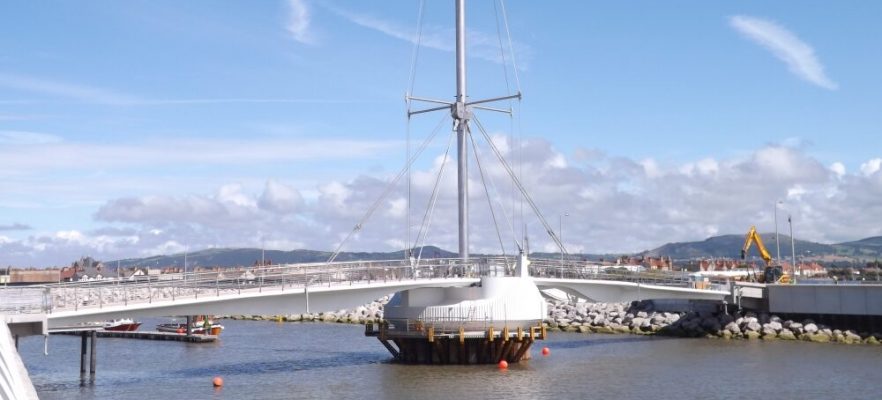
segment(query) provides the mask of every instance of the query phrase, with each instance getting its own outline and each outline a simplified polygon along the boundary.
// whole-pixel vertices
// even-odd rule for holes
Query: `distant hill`
[[[740,252],[744,242],[744,235],[723,235],[709,238],[704,241],[669,243],[652,250],[642,253],[649,256],[658,256],[671,257],[675,259],[714,258],[740,258]],[[854,257],[862,259],[872,259],[882,257],[882,237],[872,237],[856,241],[834,244],[826,244],[796,239],[795,244],[797,256],[807,256],[812,258],[835,257]],[[781,258],[791,258],[791,241],[788,235],[779,235]],[[773,257],[776,256],[775,233],[764,233],[760,235],[765,245]],[[752,246],[748,257],[759,256],[759,252]]]
[[[320,262],[325,261],[331,256],[332,252],[299,249],[290,251],[267,250],[262,254],[262,249],[248,248],[221,248],[217,249],[208,249],[186,254],[187,267],[204,266],[216,266],[227,267],[252,265],[263,258],[276,264],[281,263],[297,263]],[[124,259],[118,261],[121,267],[140,266],[154,267],[183,266],[185,255],[181,253],[172,255],[163,255],[144,258]],[[337,256],[336,261],[368,260],[392,260],[404,258],[404,250],[393,252],[342,252]],[[422,258],[444,258],[455,257],[457,254],[432,246],[424,246]],[[104,262],[108,267],[115,268],[117,264],[117,260]]]
[[[702,241],[668,243],[657,248],[639,253],[637,255],[670,257],[676,260],[707,258],[739,258],[744,239],[744,235],[722,235],[709,238]],[[814,259],[823,258],[829,261],[836,259],[856,258],[864,260],[882,259],[882,236],[835,244],[826,244],[802,240],[796,240],[795,244],[797,256],[808,256]],[[261,249],[249,248],[223,248],[219,249],[208,249],[187,254],[187,267],[204,266],[219,266],[223,267],[250,266],[261,259]],[[266,250],[263,256],[274,263],[300,263],[325,261],[331,256],[331,252],[299,249],[290,251]],[[142,258],[119,260],[119,265],[124,267],[137,266],[159,267],[174,266],[184,266],[184,253],[171,255],[164,255]],[[404,258],[403,250],[393,252],[341,252],[335,260],[339,261],[366,260],[395,260]],[[456,258],[456,253],[433,246],[426,246],[423,251],[423,258]],[[620,254],[573,254],[569,256],[592,260],[615,260]],[[791,258],[790,236],[779,235],[781,258]],[[760,236],[772,256],[776,256],[775,233],[765,233]],[[559,253],[536,252],[529,255],[534,258],[559,258]],[[758,251],[752,247],[748,258],[759,257]],[[105,262],[109,268],[115,268],[117,260]]]
[[[835,245],[838,251],[838,255],[867,259],[879,259],[882,254],[882,236],[876,236],[855,241],[842,243]]]

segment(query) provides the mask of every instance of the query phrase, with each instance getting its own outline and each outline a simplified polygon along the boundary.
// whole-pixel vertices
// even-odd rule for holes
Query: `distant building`
[[[47,283],[55,283],[59,282],[60,276],[60,270],[56,269],[30,269],[26,270],[11,270],[8,279],[8,284],[13,285],[23,285]]]
[[[74,270],[73,280],[80,281],[101,280],[105,278],[104,264],[99,261],[95,260],[90,257],[82,257],[81,259],[74,262],[71,266]]]

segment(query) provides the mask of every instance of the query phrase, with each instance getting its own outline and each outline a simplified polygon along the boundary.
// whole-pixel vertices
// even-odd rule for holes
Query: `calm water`
[[[21,353],[42,399],[266,399],[299,398],[371,399],[439,398],[464,399],[503,395],[507,398],[645,398],[660,399],[829,398],[874,399],[882,397],[882,347],[810,344],[806,343],[654,338],[612,335],[554,334],[545,343],[553,354],[542,358],[534,348],[534,359],[501,372],[493,366],[414,366],[391,364],[387,352],[376,339],[363,337],[363,327],[338,324],[311,324],[235,321],[223,321],[226,328],[219,343],[199,344],[103,338],[98,340],[98,374],[94,385],[79,385],[79,337],[51,336],[49,356],[43,356],[41,336],[21,340]],[[212,376],[223,376],[226,386],[217,390],[211,386]],[[149,329],[159,320],[145,320],[144,328]]]

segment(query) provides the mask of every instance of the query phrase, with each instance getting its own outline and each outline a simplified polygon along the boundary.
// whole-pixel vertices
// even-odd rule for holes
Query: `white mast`
[[[469,111],[466,106],[466,94],[465,19],[465,0],[456,0],[456,81],[457,87],[456,102],[452,110],[452,115],[457,135],[458,181],[458,214],[459,236],[459,256],[464,260],[469,259],[468,220],[468,134]]]
[[[457,135],[458,181],[458,222],[459,244],[459,257],[463,259],[469,259],[469,242],[468,227],[469,223],[468,200],[468,149],[470,131],[469,123],[472,118],[472,109],[476,108],[484,110],[511,114],[511,110],[489,107],[483,104],[512,99],[521,99],[520,91],[517,94],[468,102],[466,91],[466,53],[465,8],[465,0],[456,0],[456,97],[455,102],[407,95],[408,107],[408,117],[419,114],[449,109],[453,120],[453,127]],[[410,101],[417,101],[443,105],[417,110],[410,110]]]

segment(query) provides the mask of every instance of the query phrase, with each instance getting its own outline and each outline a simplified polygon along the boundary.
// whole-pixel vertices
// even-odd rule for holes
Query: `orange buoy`
[[[550,353],[550,349],[547,347],[543,347],[541,351],[541,354],[544,356],[548,356]]]
[[[181,334],[185,333],[185,330],[183,328],[179,328],[175,331],[179,334]]]
[[[214,377],[212,382],[214,387],[219,387],[223,386],[223,380],[221,377],[217,376],[215,377]]]
[[[503,360],[498,363],[498,368],[501,369],[507,369],[508,367],[508,362],[505,360]]]

